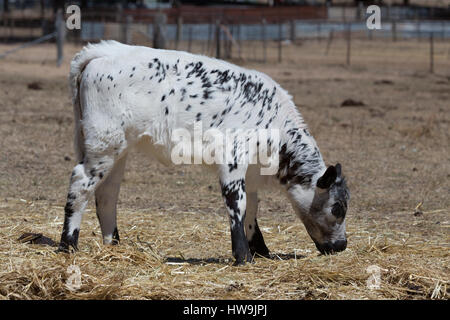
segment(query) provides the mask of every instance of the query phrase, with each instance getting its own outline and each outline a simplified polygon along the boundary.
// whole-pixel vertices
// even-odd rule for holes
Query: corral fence
[[[354,11],[347,8],[338,13],[331,19],[329,9],[325,7],[290,7],[286,8],[261,8],[250,10],[229,9],[218,12],[202,8],[184,9],[183,11],[172,9],[166,11],[152,12],[126,10],[113,12],[91,13],[84,15],[83,26],[78,34],[72,34],[73,40],[83,42],[104,39],[112,39],[131,44],[139,44],[193,52],[226,59],[238,59],[248,61],[269,62],[282,61],[285,49],[310,41],[323,42],[324,54],[328,54],[334,43],[345,41],[347,48],[344,59],[346,65],[351,63],[351,42],[360,40],[388,42],[394,42],[406,40],[424,42],[446,42],[450,39],[450,20],[440,20],[408,19],[408,17],[427,15],[422,11],[400,11],[393,8],[383,11],[392,18],[382,20],[381,30],[368,30],[366,23],[366,16],[364,8]],[[352,54],[358,54],[354,49]]]
[[[382,30],[368,30],[365,21],[336,22],[318,19],[314,20],[300,20],[278,21],[268,20],[263,17],[258,21],[247,22],[241,23],[246,20],[232,21],[224,17],[220,19],[213,19],[208,23],[193,23],[182,18],[177,23],[166,24],[161,27],[165,42],[164,48],[199,52],[220,58],[235,58],[266,61],[268,47],[276,47],[280,51],[279,60],[282,60],[284,46],[312,40],[321,41],[337,41],[347,38],[349,30],[353,39],[396,41],[408,40],[427,41],[432,34],[436,40],[448,41],[450,37],[450,21],[398,21],[382,22]],[[101,22],[93,20],[85,21],[79,35],[72,35],[74,41],[93,42],[103,39],[112,39],[127,43],[150,45],[154,45],[156,30],[159,26],[153,21],[136,21],[128,15],[126,20],[122,22]]]
[[[54,14],[54,18],[51,25],[49,25],[47,20],[43,19],[41,21],[41,28],[44,34],[36,39],[35,35],[31,34],[29,39],[25,37],[28,41],[4,52],[0,52],[0,59],[4,58],[26,48],[50,41],[54,41],[56,45],[56,55],[57,67],[61,66],[63,59],[63,51],[66,34],[66,28],[64,16],[62,9],[60,9]],[[10,19],[9,21],[5,20],[2,20],[3,25],[3,29],[9,31],[9,38],[14,30],[14,23],[10,22],[15,20]],[[34,27],[32,19],[30,28],[26,22],[25,26],[29,28],[33,31]]]
[[[323,42],[324,51],[327,55],[334,42],[347,41],[346,63],[351,64],[351,41],[360,40],[373,40],[394,42],[406,40],[421,41],[429,41],[432,48],[436,41],[448,42],[450,38],[450,12],[439,9],[400,7],[381,7],[381,30],[369,30],[366,24],[367,15],[363,6],[355,7],[302,6],[284,7],[209,7],[184,6],[157,10],[109,8],[83,10],[81,29],[67,32],[67,41],[81,43],[98,41],[102,39],[112,39],[131,44],[138,44],[199,53],[226,59],[237,59],[262,62],[273,61],[282,61],[285,48],[311,41]],[[25,15],[13,19],[11,14],[0,22],[0,39],[7,41],[28,35],[32,39],[51,31],[54,24],[52,12],[43,12],[29,19],[30,25],[26,25]]]

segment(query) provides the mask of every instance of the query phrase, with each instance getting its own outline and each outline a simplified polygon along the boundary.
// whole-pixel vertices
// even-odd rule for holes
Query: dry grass
[[[272,76],[293,94],[328,163],[341,162],[350,184],[352,199],[347,219],[349,244],[347,251],[331,256],[320,256],[281,193],[269,190],[260,195],[260,224],[268,246],[272,251],[272,259],[259,258],[244,267],[232,267],[229,227],[216,178],[196,166],[167,168],[151,162],[136,154],[131,157],[121,192],[118,222],[122,240],[120,246],[106,247],[101,244],[100,231],[92,205],[84,217],[80,238],[80,251],[73,255],[55,254],[55,248],[18,242],[18,238],[25,232],[41,233],[57,241],[60,235],[68,179],[73,165],[71,104],[67,94],[67,61],[62,69],[54,68],[54,47],[45,45],[23,51],[0,62],[0,236],[0,298],[11,299],[344,299],[449,299],[450,162],[448,156],[450,116],[448,112],[450,77],[445,43],[436,44],[438,74],[427,75],[426,43],[412,42],[386,43],[356,43],[352,68],[343,67],[345,43],[335,42],[329,57],[323,56],[325,43],[310,42],[286,48],[286,60],[281,64],[244,63]],[[81,269],[81,289],[72,291],[65,287],[70,264]],[[371,291],[366,284],[371,264],[381,267],[381,287]],[[365,103],[359,107],[339,107],[346,98]],[[406,49],[410,58],[403,61],[398,53]],[[68,57],[80,48],[67,46]],[[420,202],[422,215],[413,215]],[[0,53],[10,47],[0,46]]]
[[[332,256],[319,256],[300,225],[271,219],[264,216],[261,220],[269,247],[273,248],[272,259],[256,258],[254,264],[237,268],[232,266],[229,251],[230,242],[227,219],[223,216],[186,212],[174,213],[134,211],[122,211],[119,223],[122,233],[121,246],[104,246],[99,243],[99,228],[92,214],[88,214],[84,222],[80,245],[81,250],[76,255],[56,254],[53,247],[24,244],[14,241],[25,231],[47,232],[53,238],[57,238],[62,224],[61,207],[38,202],[17,201],[9,199],[1,208],[2,221],[0,237],[7,240],[1,242],[0,270],[0,296],[9,299],[233,299],[406,299],[425,298],[448,299],[450,283],[448,277],[449,249],[442,244],[440,238],[445,236],[445,232],[426,239],[392,229],[386,229],[387,223],[351,223],[348,231],[350,246],[344,253]],[[67,271],[69,264],[80,267],[82,286],[77,290],[69,290],[65,284],[70,275]],[[380,289],[368,290],[366,282],[369,276],[366,268],[374,264],[381,268]],[[412,219],[412,224],[421,224],[422,229],[427,227],[427,221],[423,219]],[[412,214],[399,212],[398,217]],[[18,218],[17,212],[28,212]]]

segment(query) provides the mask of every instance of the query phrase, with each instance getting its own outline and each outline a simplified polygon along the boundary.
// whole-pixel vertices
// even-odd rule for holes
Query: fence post
[[[261,30],[262,35],[263,49],[263,62],[265,63],[267,60],[267,47],[266,30],[266,20],[264,19],[262,19]]]
[[[432,31],[430,34],[430,73],[434,73],[434,36]]]
[[[191,24],[188,28],[188,52],[191,52],[192,48],[192,26]]]
[[[224,31],[227,30],[227,26],[225,25],[223,25],[224,29],[223,47],[224,49],[224,58],[227,59],[229,58],[229,42],[227,33]]]
[[[131,26],[133,19],[133,17],[129,15],[128,15],[125,17],[125,21],[122,20],[122,41],[127,44],[130,44],[132,40],[131,30]]]
[[[65,35],[65,26],[62,9],[58,9],[56,15],[55,27],[56,29],[56,36],[57,58],[57,66],[60,67],[63,61],[63,51]]]
[[[42,36],[43,36],[48,33],[47,32],[46,28],[45,11],[44,2],[42,1],[40,1],[40,16],[41,22]]]
[[[4,33],[3,33],[4,35],[4,39],[3,37],[4,42],[7,42],[7,25],[8,21],[7,12],[3,12],[2,15],[2,21]]]
[[[365,14],[364,6],[363,2],[358,2],[357,17],[358,20],[360,21],[364,20]]]
[[[421,29],[420,22],[421,21],[417,20],[417,31],[418,41],[422,40],[421,39]]]
[[[175,41],[175,50],[178,50],[179,46],[179,44],[182,34],[182,28],[183,20],[181,15],[180,14],[177,18],[176,38]]]
[[[216,34],[216,58],[220,59],[221,55],[221,41],[220,36],[221,32],[220,27],[220,20],[216,20],[216,28],[215,32]]]
[[[392,21],[392,38],[395,43],[397,40],[396,22],[394,21]]]
[[[347,66],[350,66],[351,50],[351,23],[348,24],[347,39],[347,47],[346,62]]]
[[[159,12],[155,15],[154,19],[153,34],[153,47],[159,49],[165,49],[166,47],[166,43],[165,26],[167,22],[167,16],[163,13]]]
[[[14,31],[15,27],[15,19],[9,14],[8,13],[9,21],[9,29],[10,27],[9,33],[9,37],[12,38],[13,38]]]
[[[232,48],[233,40],[234,26],[235,25],[231,24],[229,30],[230,36],[227,41],[227,59],[231,59],[232,57]]]
[[[321,24],[322,23],[318,22],[317,27],[317,39],[319,43],[321,40]]]
[[[238,51],[238,55],[239,59],[242,59],[241,52],[242,54],[242,50],[241,47],[242,49],[241,36],[241,24],[238,24],[237,27],[237,35]]]
[[[213,34],[212,30],[212,26],[213,24],[211,20],[208,24],[208,31],[207,48],[207,55],[211,55],[211,47]]]
[[[329,34],[329,36],[326,48],[325,55],[328,55],[330,47],[334,37],[334,29],[332,29]]]
[[[282,22],[279,22],[278,31],[279,31],[279,35],[278,52],[278,62],[281,63],[282,61],[282,49],[283,33],[282,26],[283,26]]]
[[[116,4],[116,9],[115,22],[117,22],[121,23],[123,20],[123,7],[121,3],[117,3],[119,4]]]
[[[291,20],[290,23],[290,39],[293,44],[296,38],[296,24],[295,20]]]

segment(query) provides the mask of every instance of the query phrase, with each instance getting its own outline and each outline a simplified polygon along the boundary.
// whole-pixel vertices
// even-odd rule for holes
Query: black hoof
[[[246,265],[246,263],[254,264],[256,262],[252,259],[246,261],[245,260],[241,261],[236,260],[233,264],[233,266],[242,266]]]
[[[247,263],[244,261],[238,261],[236,260],[233,264],[233,266],[243,266]]]
[[[78,251],[78,247],[77,245],[78,241],[79,231],[77,228],[73,233],[72,235],[68,235],[64,230],[63,232],[59,246],[56,252],[58,252],[71,253],[70,248],[73,248],[73,251]]]
[[[259,257],[270,258],[270,254],[269,250],[262,252],[254,250],[251,250],[252,255],[255,257]]]
[[[254,233],[252,238],[248,241],[250,252],[255,256],[270,257],[270,253],[265,243],[261,232],[257,223],[255,225],[255,233]]]
[[[253,256],[259,256],[266,257],[266,258],[270,257],[270,252],[266,245],[265,246],[264,242],[260,242],[252,243],[252,241],[249,242],[250,251]]]
[[[254,263],[253,257],[249,251],[245,256],[236,257],[236,260],[233,264],[233,266],[242,266],[246,264],[246,262],[253,263]]]
[[[57,250],[54,252],[59,253],[70,253],[70,250],[68,248],[61,246],[59,246]]]
[[[75,246],[68,246],[68,245],[64,243],[60,243],[60,244],[57,250],[56,249],[56,253],[71,253],[79,250],[78,249],[76,246]],[[71,248],[71,247],[72,247],[72,251]]]
[[[120,242],[120,238],[117,227],[114,230],[113,234],[113,238],[111,244],[114,245],[118,245]]]

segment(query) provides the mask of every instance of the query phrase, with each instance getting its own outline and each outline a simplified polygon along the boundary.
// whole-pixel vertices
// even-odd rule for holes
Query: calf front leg
[[[245,169],[233,169],[236,170],[232,175],[227,166],[224,173],[223,170],[220,179],[222,193],[226,206],[229,215],[231,231],[232,251],[235,261],[234,265],[241,265],[252,261],[252,256],[250,252],[248,242],[245,235],[244,228],[244,223],[246,211],[245,175]]]
[[[264,241],[263,236],[259,228],[258,223],[256,218],[257,214],[258,206],[258,201],[257,192],[247,192],[247,210],[245,220],[245,227],[246,235],[249,245],[250,251],[252,255],[257,254],[265,257],[269,257],[269,250],[266,245]]]

